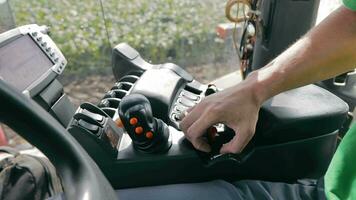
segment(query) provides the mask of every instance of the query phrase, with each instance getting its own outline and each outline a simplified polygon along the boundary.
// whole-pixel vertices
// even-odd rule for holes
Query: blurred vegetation
[[[125,42],[138,49],[144,58],[154,63],[168,62],[174,62],[182,66],[187,66],[218,62],[223,59],[223,50],[224,44],[216,38],[215,29],[217,24],[225,21],[224,12],[225,1],[217,0],[206,0],[202,1],[192,0],[102,0],[110,42],[105,29],[105,21],[101,9],[100,0],[11,0],[11,6],[13,10],[17,25],[33,23],[50,26],[53,39],[68,59],[71,65],[66,68],[75,71],[89,67],[94,68],[110,66],[111,54],[111,48],[120,42]]]

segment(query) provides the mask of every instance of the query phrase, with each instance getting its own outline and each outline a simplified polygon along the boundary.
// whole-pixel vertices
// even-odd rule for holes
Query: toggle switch
[[[99,127],[93,124],[91,124],[87,122],[82,119],[81,118],[78,122],[79,125],[84,128],[90,131],[90,132],[95,134],[98,133],[99,129]]]

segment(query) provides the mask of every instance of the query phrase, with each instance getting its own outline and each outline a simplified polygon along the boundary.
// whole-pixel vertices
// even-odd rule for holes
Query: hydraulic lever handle
[[[91,124],[93,124],[102,128],[104,126],[101,123],[94,119],[90,116],[87,115],[83,113],[77,113],[72,117],[78,121],[82,119],[83,120]]]
[[[216,127],[217,126],[210,127],[207,132],[206,135],[208,141],[212,148],[212,150],[210,153],[200,152],[198,153],[207,167],[213,166],[219,163],[228,162],[232,162],[236,164],[240,164],[244,162],[246,160],[253,154],[254,150],[254,143],[250,142],[241,153],[237,154],[227,153],[229,154],[220,154],[220,150],[223,144],[227,143],[228,142],[233,138],[235,134],[234,131],[225,125],[221,124],[219,124],[219,129],[223,130],[219,132],[218,131]]]
[[[80,106],[80,108],[90,111],[90,112],[94,113],[107,117],[109,117],[106,113],[96,106],[91,103],[87,102],[83,103]]]

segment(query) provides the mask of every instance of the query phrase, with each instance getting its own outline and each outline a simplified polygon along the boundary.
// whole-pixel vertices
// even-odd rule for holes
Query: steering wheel
[[[117,199],[116,193],[97,165],[75,139],[49,114],[32,100],[28,98],[2,81],[0,79],[0,121],[6,124],[35,146],[44,153],[55,166],[61,179],[64,191],[65,198],[71,200],[112,200]]]

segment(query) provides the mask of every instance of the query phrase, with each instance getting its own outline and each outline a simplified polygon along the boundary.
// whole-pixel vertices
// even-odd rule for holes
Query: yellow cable
[[[229,20],[232,22],[237,23],[244,22],[247,18],[245,11],[245,6],[247,6],[250,10],[251,8],[251,0],[228,0],[228,1],[225,8],[225,14],[228,20]],[[236,16],[232,16],[231,12],[233,7],[236,5],[237,7],[237,14]],[[239,13],[240,5],[244,6],[243,8],[244,14],[243,12],[243,17],[239,17],[238,15]]]
[[[225,8],[225,14],[228,20],[234,23],[235,24],[232,37],[233,39],[233,44],[238,57],[241,62],[241,57],[239,51],[237,43],[237,38],[236,40],[237,34],[237,24],[246,21],[248,17],[246,16],[245,7],[247,6],[250,11],[251,7],[251,0],[228,0],[228,1]],[[236,11],[236,17],[232,16],[232,12],[231,14],[232,9],[235,5],[237,6]],[[243,13],[243,17],[239,17],[240,5],[242,5]],[[246,69],[240,69],[242,79],[243,78],[244,80],[244,70]]]

